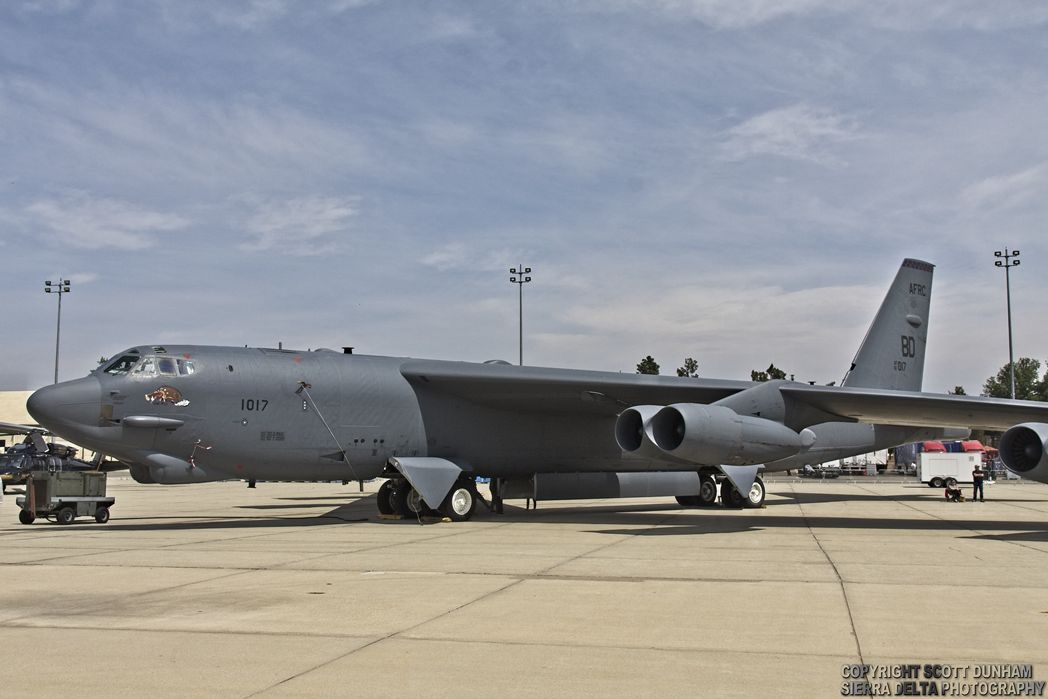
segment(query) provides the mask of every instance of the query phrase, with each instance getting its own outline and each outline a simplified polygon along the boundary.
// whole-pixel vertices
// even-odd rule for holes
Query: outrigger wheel
[[[478,496],[475,483],[472,479],[462,478],[455,483],[439,509],[440,513],[453,521],[468,521],[474,513]]]

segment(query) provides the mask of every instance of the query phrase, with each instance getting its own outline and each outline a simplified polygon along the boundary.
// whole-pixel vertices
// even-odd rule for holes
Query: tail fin
[[[915,391],[921,391],[927,342],[928,320],[934,265],[916,259],[905,258],[841,385],[852,387]]]

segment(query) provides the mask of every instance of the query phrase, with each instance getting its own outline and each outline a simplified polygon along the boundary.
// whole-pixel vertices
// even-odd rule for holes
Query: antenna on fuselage
[[[345,450],[332,430],[323,415],[321,411],[311,396],[308,389],[313,386],[305,381],[299,381],[299,388],[295,391],[296,395],[304,395],[336,444],[344,461],[350,469],[353,479],[351,480],[359,480]]]

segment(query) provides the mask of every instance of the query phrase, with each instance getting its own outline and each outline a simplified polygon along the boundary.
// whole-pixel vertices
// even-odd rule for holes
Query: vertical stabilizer
[[[921,391],[927,341],[928,321],[934,265],[916,259],[905,259],[902,264],[863,341],[843,382],[845,386],[853,387],[916,391]]]

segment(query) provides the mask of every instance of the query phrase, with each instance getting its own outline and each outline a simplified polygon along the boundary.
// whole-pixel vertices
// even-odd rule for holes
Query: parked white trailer
[[[920,481],[934,488],[938,488],[959,483],[973,483],[972,474],[976,467],[982,464],[982,452],[936,453],[926,453],[919,454],[920,470]]]

